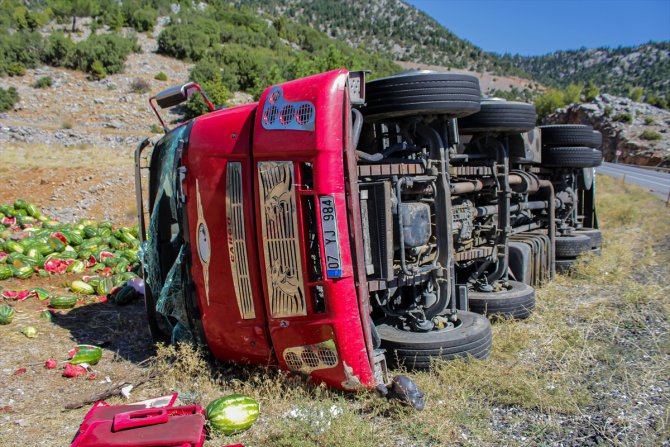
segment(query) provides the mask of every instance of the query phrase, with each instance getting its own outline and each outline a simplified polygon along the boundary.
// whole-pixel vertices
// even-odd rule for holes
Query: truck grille
[[[261,210],[262,233],[268,294],[271,314],[273,318],[307,315],[306,301],[301,266],[302,266],[299,239],[296,198],[294,183],[294,169],[293,162],[268,161],[258,163]]]
[[[245,219],[244,221],[243,200],[242,167],[240,162],[228,162],[226,170],[226,211],[227,233],[226,237],[228,244],[230,262],[236,298],[242,319],[255,319],[255,314],[249,270],[248,256],[246,248]]]

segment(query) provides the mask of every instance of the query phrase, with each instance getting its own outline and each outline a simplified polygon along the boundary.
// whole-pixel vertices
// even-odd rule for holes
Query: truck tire
[[[600,248],[602,244],[602,235],[601,231],[597,229],[587,228],[581,228],[583,229],[576,230],[576,234],[589,236],[591,240],[591,248],[596,249]]]
[[[603,161],[603,157],[602,152],[598,149],[592,149],[593,161],[593,167],[597,167],[601,165]]]
[[[603,140],[601,131],[593,130],[593,146],[591,147],[598,149],[602,146],[602,142]]]
[[[387,350],[389,363],[394,366],[403,366],[409,369],[429,369],[433,359],[452,360],[458,358],[467,358],[484,359],[489,356],[492,346],[492,335],[490,323],[485,317],[471,312],[459,311],[457,324],[454,328],[428,332],[415,332],[405,331],[386,324],[375,327],[381,339],[381,347]]]
[[[509,281],[509,289],[497,292],[480,292],[472,291],[468,293],[468,302],[471,311],[491,317],[497,317],[523,319],[530,316],[535,306],[535,291],[531,286],[524,283],[513,281]]]
[[[542,152],[542,159],[541,164],[546,167],[569,168],[587,168],[599,166],[601,163],[602,157],[597,149],[586,147],[543,147]]]
[[[568,258],[564,259],[556,259],[555,264],[555,268],[557,273],[569,275],[572,271],[573,267],[576,262],[576,258]]]
[[[542,145],[546,147],[577,147],[579,146],[597,148],[602,144],[602,137],[599,132],[593,130],[592,126],[573,124],[558,124],[556,125],[550,125],[540,126],[542,141]]]
[[[476,113],[458,120],[459,133],[466,134],[472,134],[484,132],[511,133],[522,133],[532,130],[535,126],[537,116],[533,105],[519,102],[514,102],[495,100],[482,100],[480,111]]]
[[[555,254],[556,258],[575,258],[583,253],[590,251],[592,247],[592,239],[587,235],[577,234],[570,236],[556,236],[555,241]]]
[[[447,115],[453,118],[461,117],[475,113],[480,110],[481,93],[478,78],[468,75],[434,72],[407,72],[366,83],[366,105],[361,109],[366,121],[372,122],[418,115]]]

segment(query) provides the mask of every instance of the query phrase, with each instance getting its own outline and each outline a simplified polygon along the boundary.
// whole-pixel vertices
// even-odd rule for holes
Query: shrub
[[[76,45],[70,38],[65,36],[62,32],[53,32],[48,38],[43,52],[41,56],[42,62],[55,67],[67,67],[73,64],[73,59],[76,49]]]
[[[641,139],[652,141],[660,140],[663,136],[659,133],[654,131],[649,130],[645,130],[640,136]]]
[[[631,88],[629,92],[629,98],[634,101],[639,102],[643,94],[643,88],[638,86],[638,87]]]
[[[167,81],[168,79],[168,78],[167,74],[162,71],[155,75],[154,79],[161,81]]]
[[[592,101],[598,96],[600,92],[598,87],[591,81],[584,91],[585,100],[590,102],[591,101]]]
[[[565,101],[563,93],[559,90],[550,88],[542,95],[537,98],[534,103],[539,120],[547,116],[552,113],[557,109],[565,106]]]
[[[53,79],[51,77],[47,76],[46,77],[42,77],[37,80],[32,84],[33,88],[46,88],[51,87],[53,83]]]
[[[0,112],[5,112],[11,110],[13,107],[20,99],[19,95],[15,87],[10,87],[7,89],[0,88]]]
[[[21,31],[10,34],[4,31],[0,35],[0,75],[7,75],[14,76],[24,74],[26,68],[35,68],[39,62],[44,42],[40,34],[36,32],[29,32]]]
[[[616,121],[628,123],[628,124],[632,123],[633,119],[631,113],[624,112],[624,113],[617,114],[613,119]]]
[[[119,73],[122,70],[126,57],[132,52],[137,50],[136,37],[126,37],[110,34],[104,35],[92,35],[87,39],[77,44],[76,51],[76,58],[72,68],[76,68],[91,73],[95,76],[99,77],[102,73],[107,74]],[[92,64],[99,62],[95,69]],[[102,66],[103,70],[98,69]]]
[[[156,10],[148,8],[142,8],[144,9],[139,9],[133,12],[132,16],[130,18],[129,23],[136,31],[141,32],[152,31],[158,17],[158,13]]]
[[[154,134],[161,133],[165,132],[164,131],[163,129],[160,125],[153,123],[150,127],[150,132]]]
[[[167,26],[160,34],[158,38],[158,53],[174,57],[178,59],[188,59],[196,61],[204,57],[207,50],[213,42],[209,35],[197,28],[190,25],[181,24]]]
[[[65,119],[61,124],[61,128],[64,129],[71,129],[74,127],[74,123],[70,120]]]
[[[92,76],[95,79],[99,80],[105,78],[107,75],[107,73],[104,66],[102,62],[98,60],[95,60],[91,65],[88,70],[88,71]]]
[[[649,125],[654,123],[657,121],[653,118],[649,117],[645,117],[644,122],[645,120],[645,124]]]
[[[606,117],[610,117],[613,111],[614,110],[612,106],[606,106],[604,109],[604,114]]]
[[[150,86],[149,82],[143,79],[139,78],[135,78],[131,83],[130,87],[132,92],[135,93],[142,94],[147,92],[150,91],[151,86]]]
[[[224,84],[220,73],[215,73],[213,78],[202,83],[203,90],[207,95],[211,102],[216,106],[223,105],[233,96]],[[194,94],[186,104],[186,114],[187,118],[195,117],[210,112],[209,108],[205,103],[200,94]]]

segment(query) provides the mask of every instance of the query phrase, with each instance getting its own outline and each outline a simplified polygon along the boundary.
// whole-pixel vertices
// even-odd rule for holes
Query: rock
[[[586,124],[601,132],[603,136],[603,143],[601,147],[605,160],[610,161],[614,160],[618,150],[620,154],[619,161],[627,163],[654,166],[670,166],[670,135],[667,131],[667,125],[670,121],[670,112],[644,103],[635,102],[630,99],[607,94],[603,94],[595,98],[591,103],[579,104],[573,104],[565,108],[559,109],[554,113],[543,120],[543,124]],[[646,131],[661,134],[661,139],[650,141],[640,137]],[[632,119],[631,123],[615,120],[616,117],[626,113],[630,114]]]

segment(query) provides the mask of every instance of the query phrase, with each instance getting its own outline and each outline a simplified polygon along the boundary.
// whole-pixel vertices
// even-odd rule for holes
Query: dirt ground
[[[538,291],[538,308],[529,320],[494,324],[494,352],[487,362],[438,364],[429,372],[411,373],[429,397],[425,411],[419,415],[366,393],[354,395],[327,390],[271,370],[210,363],[188,347],[177,351],[153,346],[141,302],[121,307],[99,302],[82,303],[70,310],[56,311],[50,323],[39,318],[43,305],[33,298],[13,305],[17,313],[12,325],[0,326],[0,445],[44,446],[69,445],[91,404],[70,411],[65,405],[80,402],[121,383],[136,383],[152,373],[157,376],[132,390],[131,401],[179,391],[181,402],[206,404],[216,397],[232,393],[250,394],[261,403],[261,419],[249,432],[231,438],[215,437],[205,445],[216,446],[240,442],[247,446],[356,446],[529,445],[546,446],[617,445],[670,446],[668,427],[670,352],[668,309],[670,250],[670,212],[656,197],[602,178],[599,196],[605,240],[602,257],[580,263],[575,278],[561,277]],[[93,215],[127,225],[135,223],[134,187],[130,151],[89,148],[65,148],[17,145],[2,147],[0,203],[10,203],[17,197],[29,200],[65,221]],[[86,378],[64,378],[61,369],[69,350],[79,343],[103,345],[103,359],[93,367],[95,376]],[[62,277],[0,281],[3,289],[14,290],[43,287],[55,293],[65,293],[64,283],[72,277]],[[27,325],[37,326],[38,336],[30,340],[19,332]],[[58,361],[59,367],[50,371],[43,366],[48,357]],[[123,397],[108,398],[109,403],[123,403]]]

